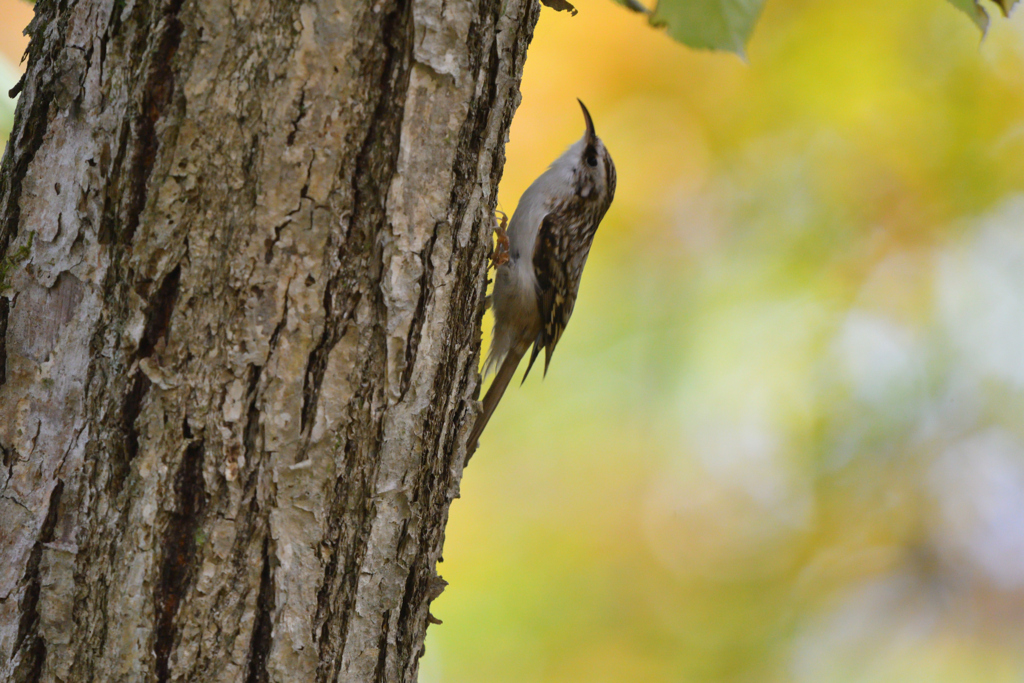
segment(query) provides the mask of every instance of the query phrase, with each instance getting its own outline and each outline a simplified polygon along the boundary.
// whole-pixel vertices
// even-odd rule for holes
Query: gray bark
[[[496,190],[525,55],[539,8],[533,0],[120,0],[40,0],[17,115],[0,180],[0,681],[414,681],[432,601],[445,585],[437,575],[449,505],[459,489],[466,434],[477,412],[479,329]]]

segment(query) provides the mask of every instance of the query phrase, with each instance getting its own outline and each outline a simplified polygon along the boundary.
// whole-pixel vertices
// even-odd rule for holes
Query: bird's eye
[[[591,167],[596,167],[597,165],[597,160],[596,156],[592,155],[586,158],[586,163]]]

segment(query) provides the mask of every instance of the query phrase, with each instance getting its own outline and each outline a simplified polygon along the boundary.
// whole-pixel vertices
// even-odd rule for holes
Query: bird
[[[523,378],[524,382],[542,349],[545,355],[544,375],[573,311],[582,275],[596,231],[612,202],[616,187],[616,170],[610,154],[596,133],[591,114],[579,99],[586,128],[584,134],[550,165],[524,192],[513,214],[507,233],[507,254],[498,259],[491,302],[494,318],[493,337],[484,369],[484,376],[497,369],[497,373],[483,400],[483,408],[469,436],[467,453],[472,454],[482,433],[522,359],[532,344],[532,352]],[[499,232],[499,249],[504,249],[506,236]]]

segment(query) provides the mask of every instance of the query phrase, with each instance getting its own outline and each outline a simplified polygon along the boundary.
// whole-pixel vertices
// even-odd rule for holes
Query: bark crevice
[[[384,611],[381,623],[381,628],[377,645],[378,649],[378,658],[375,671],[374,678],[375,683],[388,683],[387,674],[388,669],[387,664],[388,640],[392,611]]]
[[[351,420],[344,453],[345,470],[336,480],[334,493],[335,499],[334,505],[347,513],[343,516],[332,516],[327,535],[330,553],[326,563],[323,581],[318,591],[314,624],[318,634],[319,664],[316,680],[320,683],[336,680],[342,663],[341,652],[346,641],[354,610],[359,577],[358,569],[363,563],[367,551],[368,535],[365,522],[372,516],[372,503],[369,499],[373,472],[366,459],[361,457],[360,449],[379,450],[381,435],[379,430],[371,444],[357,439],[355,423],[369,418],[371,396],[362,396],[354,401],[363,408]]]
[[[183,26],[179,16],[184,0],[167,0],[162,8],[161,17],[156,23],[159,34],[154,51],[149,60],[149,70],[143,85],[140,116],[135,121],[135,143],[129,176],[131,185],[126,216],[125,229],[120,238],[125,245],[131,243],[145,207],[148,193],[147,186],[162,142],[157,131],[157,124],[163,118],[175,92],[175,72],[173,68],[173,60],[181,42]]]
[[[0,386],[6,383],[7,344],[7,328],[10,308],[9,301],[6,297],[0,296]]]
[[[149,301],[147,318],[136,356],[140,359],[150,357],[161,340],[166,340],[169,329],[171,316],[177,301],[180,283],[181,267],[179,263],[169,274],[165,276],[155,296]]]
[[[155,672],[159,683],[166,683],[170,677],[169,662],[178,630],[175,618],[191,585],[196,564],[197,542],[196,533],[200,527],[206,504],[206,495],[203,475],[204,453],[204,441],[198,440],[187,446],[174,482],[175,498],[175,509],[168,517],[161,541],[163,555],[154,594],[155,616],[154,635]]]
[[[47,646],[44,637],[39,631],[40,622],[39,603],[42,586],[40,570],[44,545],[53,542],[58,518],[58,512],[64,488],[63,481],[58,480],[50,496],[47,513],[30,557],[22,583],[26,587],[19,606],[20,616],[19,625],[13,651],[21,653],[21,659],[13,679],[17,683],[36,683],[41,680],[46,657]]]
[[[112,459],[112,464],[116,469],[115,489],[119,492],[124,479],[127,477],[131,462],[138,456],[140,434],[136,423],[141,413],[143,403],[153,383],[143,371],[137,371],[122,405],[121,429],[124,436],[124,457]]]
[[[274,580],[271,564],[271,555],[269,551],[269,537],[265,537],[263,543],[263,566],[261,572],[259,591],[257,598],[255,621],[248,656],[248,672],[245,683],[268,683],[269,677],[267,666],[267,659],[272,643],[273,617],[275,602]]]
[[[433,296],[433,282],[434,266],[431,258],[436,238],[428,240],[420,254],[420,259],[422,266],[422,272],[419,282],[419,294],[413,319],[408,336],[408,342],[406,346],[405,368],[402,374],[400,393],[404,397],[409,388],[415,367],[417,353],[421,340],[426,309]],[[432,233],[436,235],[443,224],[437,224]]]

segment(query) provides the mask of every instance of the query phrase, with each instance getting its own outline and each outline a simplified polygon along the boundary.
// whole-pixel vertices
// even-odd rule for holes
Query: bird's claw
[[[496,227],[495,232],[497,239],[497,243],[494,251],[491,257],[491,265],[496,268],[503,265],[509,261],[509,239],[506,230],[508,219],[507,215],[503,212],[498,211],[501,217],[500,224]]]

